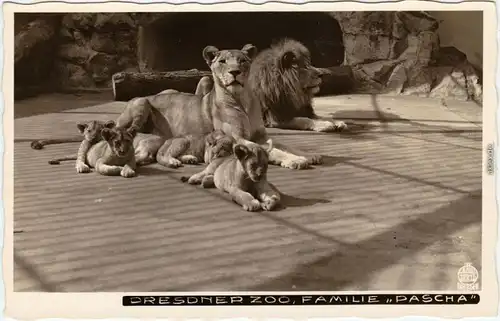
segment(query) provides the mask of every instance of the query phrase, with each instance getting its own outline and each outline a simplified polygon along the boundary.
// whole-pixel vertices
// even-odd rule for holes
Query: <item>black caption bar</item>
[[[188,296],[184,295],[170,296],[123,296],[122,302],[123,306],[156,306],[160,305],[183,306],[190,305],[202,306],[225,305],[241,305],[245,306],[254,305],[359,305],[384,305],[401,304],[406,305],[410,304],[414,305],[418,304],[451,305],[478,304],[480,300],[479,295],[475,294],[383,294],[366,294],[364,295],[267,295],[203,296]]]

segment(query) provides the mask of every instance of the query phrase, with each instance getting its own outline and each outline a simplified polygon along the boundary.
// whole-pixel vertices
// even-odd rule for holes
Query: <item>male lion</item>
[[[309,50],[301,43],[292,39],[284,39],[263,51],[256,57],[250,69],[247,84],[248,91],[252,94],[252,102],[261,107],[265,126],[284,129],[305,130],[320,132],[338,131],[348,128],[343,121],[333,121],[320,120],[313,110],[312,103],[313,96],[320,91],[321,77],[328,71],[314,67],[311,63],[311,56]]]

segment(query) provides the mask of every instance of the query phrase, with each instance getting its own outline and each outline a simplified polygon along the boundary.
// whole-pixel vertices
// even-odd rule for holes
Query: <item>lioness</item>
[[[280,194],[267,182],[268,154],[273,148],[272,140],[268,139],[266,148],[254,143],[240,144],[235,144],[233,150],[235,154],[228,156],[215,158],[210,163],[203,171],[188,177],[182,177],[181,180],[190,184],[200,184],[205,188],[214,186],[221,190],[230,194],[235,202],[242,206],[245,211],[256,211],[261,209],[268,210],[272,210],[277,206],[280,201]]]
[[[167,138],[191,135],[203,135],[216,130],[220,130],[242,143],[252,141],[262,144],[268,139],[262,116],[262,106],[256,103],[246,87],[248,73],[251,65],[251,61],[257,53],[256,47],[248,43],[240,50],[219,50],[212,46],[205,47],[203,51],[203,57],[211,69],[214,82],[213,88],[206,94],[202,96],[203,88],[199,94],[178,93],[172,92],[137,98],[132,99],[117,120],[117,126],[123,128],[133,125],[138,127],[140,132],[147,133],[153,133]],[[295,156],[289,147],[274,143],[275,148],[270,152],[270,161],[275,164],[294,169],[307,168],[310,164],[319,163],[321,157],[300,152]],[[202,78],[199,82],[207,80]]]

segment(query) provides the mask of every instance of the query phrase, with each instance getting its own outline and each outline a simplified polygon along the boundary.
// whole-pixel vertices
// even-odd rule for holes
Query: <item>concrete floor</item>
[[[40,151],[30,149],[29,141],[36,137],[61,136],[76,133],[75,123],[80,120],[115,119],[123,108],[123,103],[96,104],[110,100],[109,95],[48,95],[15,103],[15,184],[14,251],[16,291],[186,291],[395,290],[456,290],[458,269],[469,261],[481,272],[481,171],[482,109],[473,103],[449,102],[444,106],[437,100],[408,97],[390,97],[363,95],[316,98],[315,104],[319,115],[350,119],[355,122],[352,133],[328,134],[272,130],[272,137],[299,148],[325,154],[325,164],[311,170],[295,171],[270,166],[269,178],[284,194],[285,210],[265,213],[247,213],[231,202],[228,197],[214,190],[205,190],[179,183],[180,176],[201,169],[193,165],[175,171],[155,165],[142,168],[136,178],[105,177],[94,174],[76,175],[72,161],[56,166],[47,165],[47,160],[55,156],[75,153],[78,144],[50,146]]]

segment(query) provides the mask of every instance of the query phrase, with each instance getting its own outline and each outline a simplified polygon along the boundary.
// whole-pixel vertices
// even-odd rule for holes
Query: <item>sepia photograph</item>
[[[13,201],[12,228],[13,292],[134,292],[141,293],[200,292],[286,292],[291,295],[307,291],[401,291],[479,293],[488,281],[483,276],[483,175],[493,175],[493,165],[484,158],[493,147],[483,143],[483,91],[495,84],[483,85],[483,70],[497,68],[483,63],[483,10],[317,11],[209,11],[148,11],[145,5],[143,11],[111,12],[58,11],[13,13]]]

